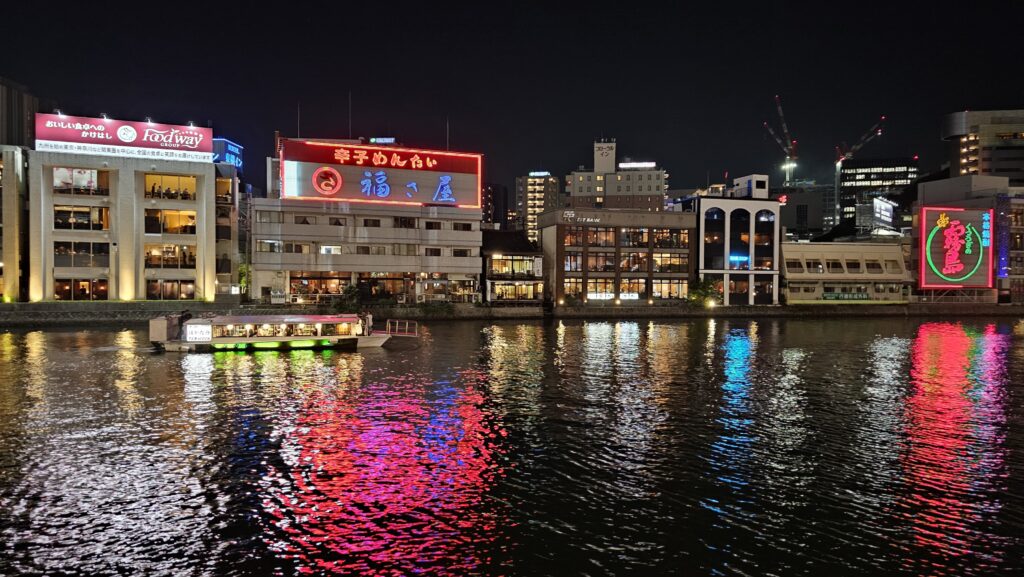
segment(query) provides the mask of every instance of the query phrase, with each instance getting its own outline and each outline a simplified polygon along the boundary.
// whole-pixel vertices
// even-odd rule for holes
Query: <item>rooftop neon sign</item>
[[[994,216],[992,210],[976,210],[960,208],[922,207],[920,217],[920,264],[919,287],[925,289],[978,288],[989,289],[993,287],[993,232]]]

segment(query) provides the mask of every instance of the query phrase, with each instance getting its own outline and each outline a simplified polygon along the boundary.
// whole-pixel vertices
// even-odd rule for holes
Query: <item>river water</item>
[[[663,575],[984,575],[1024,573],[1024,321],[972,319],[961,324],[915,320],[716,320],[683,322],[436,323],[422,328],[422,339],[358,353],[313,351],[154,355],[142,330],[84,330],[0,333],[0,575]]]

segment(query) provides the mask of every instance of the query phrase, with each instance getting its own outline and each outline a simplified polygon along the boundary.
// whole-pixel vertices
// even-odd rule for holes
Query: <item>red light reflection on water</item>
[[[492,562],[485,556],[505,524],[502,513],[485,497],[500,469],[495,463],[499,438],[505,434],[481,408],[484,399],[479,386],[484,375],[469,370],[450,382],[423,383],[408,380],[368,384],[349,397],[332,398],[322,395],[308,400],[281,444],[289,469],[269,472],[270,487],[263,507],[275,520],[269,545],[284,557],[296,560],[302,573],[329,572],[370,575],[464,575]]]
[[[1001,548],[983,526],[999,509],[997,493],[1004,466],[1004,453],[999,428],[1005,418],[1003,403],[1007,338],[990,325],[980,332],[969,330],[958,324],[928,323],[921,326],[912,348],[912,388],[906,403],[907,448],[902,457],[906,490],[900,504],[903,516],[908,520],[916,547],[931,559],[907,557],[907,563],[926,563],[934,574],[944,574],[941,558],[977,554],[990,559],[1001,554]]]

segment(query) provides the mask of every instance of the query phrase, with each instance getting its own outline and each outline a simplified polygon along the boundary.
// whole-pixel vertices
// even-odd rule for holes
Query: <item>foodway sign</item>
[[[188,126],[129,121],[122,120],[37,113],[35,122],[36,150],[40,151],[185,161],[213,162],[213,146],[212,129]]]

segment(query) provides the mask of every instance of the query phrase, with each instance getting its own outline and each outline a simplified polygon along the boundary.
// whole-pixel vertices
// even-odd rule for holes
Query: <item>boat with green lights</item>
[[[342,314],[338,315],[290,315],[216,316],[204,318],[191,318],[187,315],[169,315],[150,320],[150,340],[159,350],[171,352],[201,352],[312,349],[354,349],[381,346],[393,336],[417,336],[418,330],[414,321],[388,321],[386,331],[373,331],[371,315]]]

